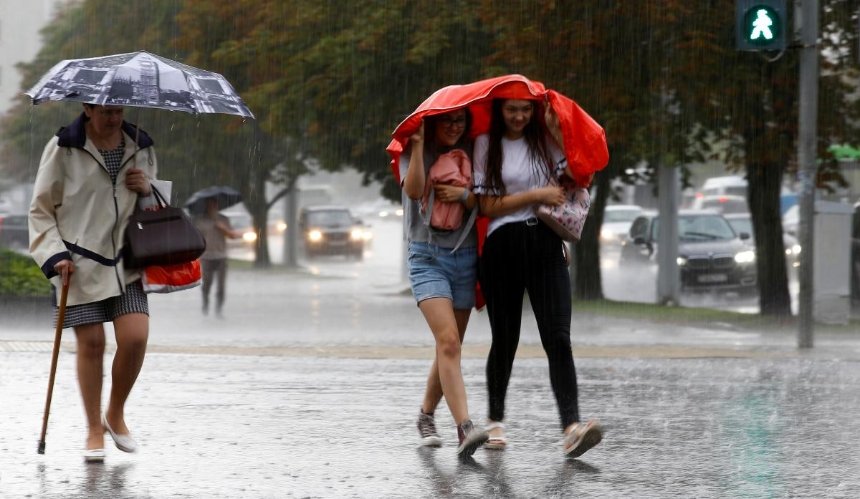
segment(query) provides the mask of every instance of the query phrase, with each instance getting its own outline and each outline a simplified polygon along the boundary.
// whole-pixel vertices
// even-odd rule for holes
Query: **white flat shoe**
[[[106,419],[103,416],[103,425],[114,441],[117,448],[124,452],[133,453],[137,451],[138,445],[136,441],[132,438],[130,434],[125,435],[116,433],[111,428]]]
[[[84,451],[83,454],[84,461],[87,463],[103,463],[105,459],[105,451],[102,447],[101,449],[89,449]]]

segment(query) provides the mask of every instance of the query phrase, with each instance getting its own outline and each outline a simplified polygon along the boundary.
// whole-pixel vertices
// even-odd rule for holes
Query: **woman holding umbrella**
[[[420,205],[426,189],[434,189],[436,199],[448,203],[463,203],[467,215],[477,202],[469,188],[447,185],[428,185],[430,168],[442,154],[457,149],[464,150],[467,160],[471,153],[471,144],[466,135],[470,125],[470,115],[464,108],[443,114],[426,117],[416,132],[409,137],[409,150],[400,156],[399,171],[407,210],[408,263],[411,287],[419,308],[428,324],[436,342],[436,355],[429,374],[417,425],[423,445],[437,447],[442,444],[435,427],[434,412],[443,395],[457,426],[459,445],[456,452],[462,457],[468,457],[488,439],[487,433],[473,425],[469,414],[460,362],[461,346],[475,298],[477,242],[474,226],[465,219],[457,230],[438,231],[425,221]]]
[[[84,104],[82,114],[71,124],[62,128],[45,146],[36,178],[29,216],[30,253],[57,290],[68,282],[68,305],[62,327],[74,329],[77,340],[77,372],[88,428],[84,457],[86,461],[104,461],[104,433],[109,432],[119,450],[135,453],[137,446],[125,422],[125,404],[143,364],[149,331],[149,314],[147,298],[142,289],[140,271],[125,268],[121,256],[121,243],[127,222],[140,196],[150,195],[150,180],[156,177],[157,165],[153,142],[145,132],[124,121],[122,107]],[[105,335],[103,323],[113,322],[117,346],[112,369],[112,386],[106,410],[102,416],[101,403]]]
[[[503,449],[506,443],[504,434],[505,398],[520,333],[523,295],[527,291],[536,318],[542,345],[548,357],[551,383],[560,413],[565,455],[577,457],[601,441],[602,431],[597,421],[581,422],[579,412],[576,376],[570,341],[571,293],[564,245],[559,236],[535,217],[535,208],[541,204],[558,205],[564,202],[564,192],[549,178],[569,173],[557,117],[548,105],[545,121],[541,120],[543,104],[539,99],[520,98],[497,98],[493,100],[489,133],[477,137],[475,144],[475,187],[482,213],[490,218],[487,235],[479,265],[480,284],[486,300],[492,335],[492,344],[486,367],[489,401],[488,448]]]

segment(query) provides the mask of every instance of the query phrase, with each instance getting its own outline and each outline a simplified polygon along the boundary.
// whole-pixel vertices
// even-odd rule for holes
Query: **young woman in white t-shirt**
[[[576,458],[602,440],[602,429],[597,421],[581,422],[579,412],[576,376],[570,341],[571,294],[567,260],[560,237],[535,217],[535,210],[540,204],[559,205],[564,201],[564,190],[550,182],[550,176],[567,174],[567,162],[555,136],[560,138],[556,117],[550,110],[542,121],[543,104],[533,100],[497,99],[493,101],[490,133],[477,137],[474,148],[474,193],[478,195],[481,212],[490,218],[487,237],[479,262],[479,279],[486,302],[492,333],[492,344],[486,368],[489,397],[489,440],[484,447],[503,450],[507,442],[503,424],[506,392],[519,339],[524,291],[528,293],[543,346],[548,358],[551,384],[558,405],[564,437],[564,453]]]

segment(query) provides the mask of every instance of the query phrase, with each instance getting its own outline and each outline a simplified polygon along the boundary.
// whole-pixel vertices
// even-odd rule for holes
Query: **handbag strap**
[[[155,197],[156,201],[160,208],[163,208],[169,206],[169,204],[163,195],[154,185],[150,184],[152,192],[151,195]]]
[[[430,225],[433,204],[435,197],[435,190],[431,188],[429,194],[426,213],[419,207],[418,212],[422,219],[422,222],[428,230],[428,243],[432,244],[433,232],[432,228]],[[460,235],[454,247],[450,253],[453,254],[462,245],[477,217],[478,211],[478,207],[477,203],[472,209],[466,223],[463,227]]]
[[[468,219],[461,233],[455,246],[450,253],[453,254],[460,246],[463,243],[476,219],[478,211],[477,203],[472,209]]]

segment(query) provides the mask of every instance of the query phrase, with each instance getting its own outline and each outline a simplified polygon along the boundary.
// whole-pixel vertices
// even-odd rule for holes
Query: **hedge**
[[[51,286],[49,282],[31,257],[14,252],[4,248],[0,248],[0,296],[49,296],[51,292]]]

